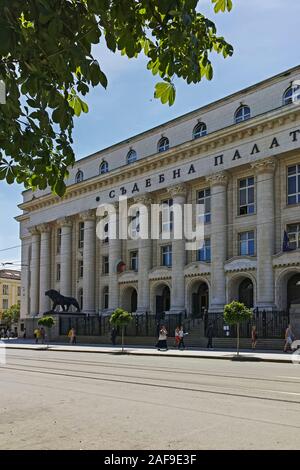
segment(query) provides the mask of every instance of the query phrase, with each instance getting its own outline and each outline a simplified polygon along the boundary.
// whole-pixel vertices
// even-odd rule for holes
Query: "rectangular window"
[[[207,262],[207,263],[211,262],[211,240],[209,239],[205,239],[203,244],[201,248],[200,247],[197,253],[197,261]]]
[[[109,289],[110,288],[106,287],[104,289],[104,300],[103,305],[104,309],[108,309],[109,307]]]
[[[162,266],[172,267],[172,245],[166,245],[162,247],[161,248],[161,258]]]
[[[61,228],[59,228],[57,229],[56,238],[56,253],[59,254],[60,254],[61,250]]]
[[[300,164],[288,167],[287,182],[287,201],[288,205],[296,204],[300,203]]]
[[[61,266],[59,262],[56,266],[56,281],[60,281],[61,273]]]
[[[239,234],[239,255],[242,256],[254,256],[255,254],[255,238],[254,231],[250,231],[248,232],[243,232]]]
[[[84,222],[80,222],[79,225],[79,243],[78,245],[79,249],[82,249],[84,244]]]
[[[292,249],[300,249],[300,223],[298,223],[296,224],[288,225],[287,228],[287,232],[289,240],[289,248]]]
[[[209,187],[198,192],[197,203],[202,205],[201,210],[201,211],[198,215],[199,223],[202,219],[205,224],[211,222],[211,191]]]
[[[83,278],[83,260],[79,260],[78,263],[78,276],[79,278]]]
[[[255,213],[255,203],[254,198],[255,190],[254,177],[249,177],[238,181],[239,183],[239,215],[247,215]]]
[[[134,271],[138,271],[138,252],[136,251],[134,251],[130,253],[130,269]]]
[[[4,309],[8,309],[8,299],[3,299],[2,304],[2,308]]]
[[[17,289],[17,296],[20,297],[21,295],[21,286],[18,286]]]
[[[170,199],[162,201],[162,206],[161,227],[161,232],[166,233],[171,232],[173,228],[173,212],[172,208],[173,204],[173,199]]]
[[[9,286],[4,284],[3,283],[2,290],[3,295],[8,295],[9,293]]]
[[[109,257],[107,256],[103,256],[102,259],[102,264],[103,274],[109,274]]]

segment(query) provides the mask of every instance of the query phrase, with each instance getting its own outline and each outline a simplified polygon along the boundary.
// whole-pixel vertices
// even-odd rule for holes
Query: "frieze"
[[[256,160],[266,159],[268,152],[273,155],[300,147],[300,127],[283,131],[274,135],[250,142],[245,142],[234,148],[222,150],[215,155],[202,155],[203,144],[193,141],[168,150],[168,158],[174,163],[178,156],[182,162],[180,167],[166,168],[160,167],[160,171],[144,177],[130,183],[125,182],[126,178],[133,178],[132,168],[126,171],[122,168],[114,170],[111,175],[107,174],[104,179],[102,174],[96,181],[80,183],[67,188],[66,196],[75,197],[88,192],[101,190],[101,195],[97,195],[97,201],[106,202],[117,200],[119,196],[124,195],[132,197],[173,185],[181,184],[201,176],[211,178],[209,177],[239,165],[252,163]],[[31,211],[54,204],[62,199],[51,195],[46,195],[24,203],[18,207]],[[155,162],[149,162],[148,157],[143,160],[137,161],[138,168],[143,172],[155,163],[165,164],[166,157],[161,161],[161,155],[154,155]],[[252,127],[254,135],[258,130],[258,125]],[[190,157],[191,151],[196,152],[198,157]],[[242,134],[246,136],[250,128],[245,128]],[[226,135],[224,141],[229,142]],[[109,185],[111,189],[103,189]]]

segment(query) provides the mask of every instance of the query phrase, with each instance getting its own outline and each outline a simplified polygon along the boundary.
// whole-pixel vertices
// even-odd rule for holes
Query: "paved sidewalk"
[[[9,349],[44,350],[53,351],[92,353],[117,354],[122,353],[120,345],[116,346],[89,344],[82,344],[72,345],[64,343],[51,343],[50,345],[42,344],[36,344],[29,340],[10,339],[1,341],[0,348],[5,347]],[[158,351],[156,348],[148,346],[147,347],[132,345],[125,345],[124,352],[129,355],[158,356],[198,358],[213,359],[236,360],[236,352],[233,350],[216,349],[210,350],[204,349],[190,348],[183,351],[179,351],[173,348],[166,351]],[[298,354],[285,353],[278,351],[261,351],[241,350],[239,360],[250,361],[258,361],[285,363],[300,363],[300,349]]]

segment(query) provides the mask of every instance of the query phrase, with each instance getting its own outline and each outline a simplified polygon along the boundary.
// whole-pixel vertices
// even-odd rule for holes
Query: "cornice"
[[[137,160],[134,164],[118,168],[102,175],[98,175],[80,183],[75,183],[67,187],[65,195],[61,198],[52,194],[45,195],[20,204],[18,207],[29,212],[48,207],[61,202],[78,197],[84,194],[114,186],[120,182],[133,178],[138,175],[145,174],[161,168],[163,172],[168,164],[173,164],[180,160],[182,162],[194,156],[200,155],[211,150],[215,151],[220,147],[251,136],[260,135],[265,131],[276,128],[281,127],[287,123],[291,123],[300,118],[300,108],[296,107],[292,108],[286,107],[266,115],[254,117],[250,120],[219,130],[198,139],[188,141],[171,148],[163,153],[156,153],[147,157]]]

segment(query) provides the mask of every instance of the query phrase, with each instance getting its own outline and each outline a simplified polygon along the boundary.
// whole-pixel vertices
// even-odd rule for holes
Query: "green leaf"
[[[155,85],[155,90],[154,97],[160,99],[163,104],[167,103],[168,102],[170,106],[174,104],[176,92],[175,89],[174,84],[167,82],[160,82]]]
[[[212,0],[212,3],[215,3],[214,10],[217,14],[220,11],[225,12],[226,10],[231,11],[233,5],[232,4],[232,0]]]

